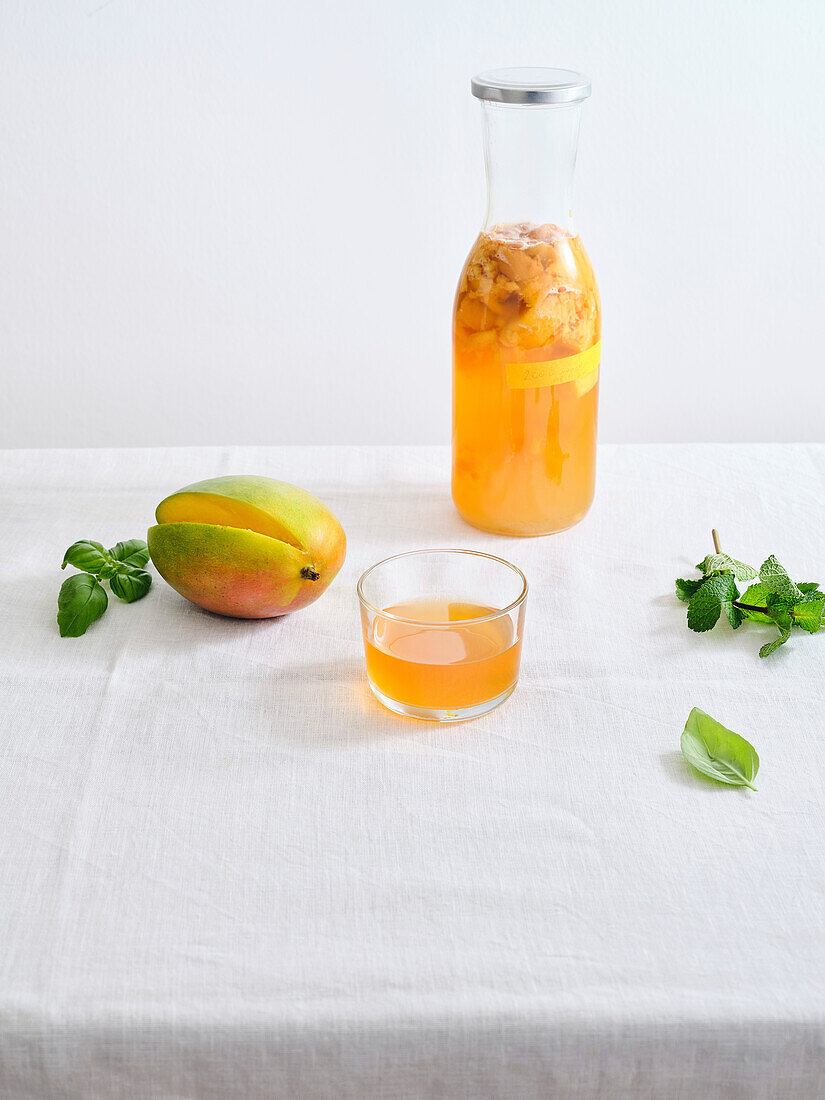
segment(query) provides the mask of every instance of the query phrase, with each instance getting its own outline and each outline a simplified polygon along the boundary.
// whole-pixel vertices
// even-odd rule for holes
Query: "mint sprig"
[[[142,568],[149,560],[148,546],[143,540],[135,539],[118,543],[107,551],[101,543],[90,540],[80,540],[69,547],[65,554],[61,568],[71,565],[83,571],[67,578],[61,587],[58,599],[57,621],[61,637],[77,637],[83,635],[91,624],[103,615],[108,606],[108,597],[102,582],[108,580],[112,592],[124,602],[131,603],[145,596],[151,586],[152,576]]]
[[[699,579],[676,579],[676,596],[687,604],[687,625],[696,632],[705,632],[713,628],[724,613],[734,630],[747,621],[776,625],[779,632],[778,637],[762,646],[759,652],[760,657],[767,657],[788,640],[794,627],[798,627],[810,633],[817,633],[825,624],[825,593],[816,582],[793,582],[786,570],[772,554],[757,570],[721,552],[717,532],[713,530],[715,553],[707,556],[696,566],[702,575]],[[757,581],[741,592],[739,585],[750,581]]]

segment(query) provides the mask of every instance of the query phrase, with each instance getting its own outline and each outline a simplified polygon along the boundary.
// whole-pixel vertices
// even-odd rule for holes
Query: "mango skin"
[[[147,538],[151,559],[161,576],[184,597],[203,608],[221,615],[243,618],[271,618],[299,609],[313,602],[327,589],[343,563],[346,551],[346,536],[336,517],[317,497],[295,486],[263,477],[238,476],[211,479],[188,486],[162,501],[155,512],[159,523],[149,530]],[[198,512],[232,521],[233,501],[242,506],[238,524],[255,524],[284,537],[279,537],[223,522],[198,522]],[[185,522],[163,522],[182,513],[192,518]]]

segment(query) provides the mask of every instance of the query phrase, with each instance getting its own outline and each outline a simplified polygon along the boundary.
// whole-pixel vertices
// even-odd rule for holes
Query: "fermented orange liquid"
[[[452,711],[486,702],[513,688],[518,676],[521,642],[516,638],[510,615],[485,620],[481,617],[496,613],[497,609],[474,604],[420,598],[385,608],[387,613],[416,621],[402,622],[377,615],[365,643],[368,676],[377,689],[394,701],[417,707]]]
[[[598,367],[566,383],[521,388],[512,384],[524,364],[545,363],[584,352],[598,344],[601,332],[600,303],[593,270],[580,239],[550,224],[497,225],[480,235],[465,265],[457,293],[454,318],[453,499],[462,517],[480,529],[511,535],[538,535],[566,529],[585,516],[594,494],[598,395]]]

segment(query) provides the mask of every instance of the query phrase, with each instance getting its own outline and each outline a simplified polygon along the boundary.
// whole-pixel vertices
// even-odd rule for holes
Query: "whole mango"
[[[226,616],[245,618],[269,618],[295,611],[313,602],[325,591],[342,566],[346,551],[346,537],[340,522],[325,504],[310,493],[293,485],[262,476],[221,476],[192,484],[163,499],[156,509],[157,525],[149,529],[147,538],[151,560],[162,577],[181,595],[204,609]]]

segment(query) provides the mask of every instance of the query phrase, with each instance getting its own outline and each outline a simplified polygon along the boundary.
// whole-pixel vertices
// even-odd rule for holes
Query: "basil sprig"
[[[108,597],[102,582],[108,580],[112,592],[124,602],[131,603],[145,596],[151,586],[152,576],[143,568],[149,560],[148,546],[143,540],[135,539],[118,543],[107,551],[101,543],[90,540],[79,540],[66,550],[61,568],[71,565],[82,571],[67,578],[61,587],[58,599],[57,621],[61,637],[77,637],[83,635],[90,625],[104,614],[108,606]]]

